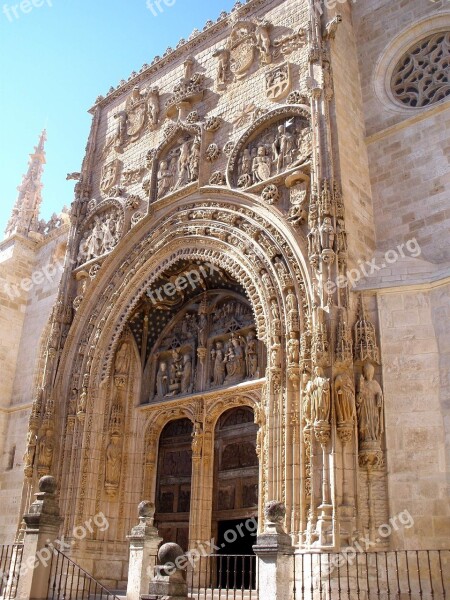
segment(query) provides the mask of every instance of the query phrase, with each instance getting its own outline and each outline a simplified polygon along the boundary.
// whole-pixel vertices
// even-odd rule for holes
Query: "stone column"
[[[290,600],[292,596],[292,590],[294,558],[294,548],[290,537],[284,530],[282,522],[286,514],[285,506],[281,503],[273,501],[268,503],[265,508],[265,528],[264,533],[258,536],[254,550],[259,560],[259,600]]]
[[[127,590],[127,600],[140,600],[141,595],[148,593],[149,585],[153,575],[157,560],[157,556],[158,548],[163,539],[159,536],[158,531],[154,526],[154,520],[155,506],[150,502],[144,501],[138,506],[139,516],[139,524],[133,528],[130,534],[127,538],[130,543],[130,555]]]
[[[21,574],[18,584],[16,599],[21,600],[47,600],[51,566],[52,550],[45,547],[54,544],[57,537],[62,520],[60,516],[56,493],[56,480],[51,476],[43,476],[39,482],[39,491],[36,495],[36,499],[31,505],[28,512],[24,516],[24,521],[26,526],[24,540]]]

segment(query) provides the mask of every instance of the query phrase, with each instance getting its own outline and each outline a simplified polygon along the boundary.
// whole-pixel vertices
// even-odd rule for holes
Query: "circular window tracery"
[[[405,106],[415,108],[430,106],[450,96],[450,83],[449,79],[450,67],[450,31],[441,31],[425,38],[409,48],[399,61],[394,69],[391,81],[391,87],[395,99]]]

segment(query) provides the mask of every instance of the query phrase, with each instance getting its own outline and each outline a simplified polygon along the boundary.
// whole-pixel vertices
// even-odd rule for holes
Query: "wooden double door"
[[[257,426],[254,422],[254,415],[252,409],[245,407],[237,407],[229,410],[222,414],[215,428],[214,449],[214,481],[212,497],[212,536],[216,541],[216,545],[221,547],[219,553],[233,555],[252,553],[251,548],[255,540],[255,524],[258,512],[258,487],[259,467],[256,449]],[[159,447],[156,508],[155,520],[164,542],[176,542],[186,551],[189,545],[189,522],[191,510],[200,510],[200,507],[191,506],[192,454],[192,422],[186,418],[169,423],[162,432]]]

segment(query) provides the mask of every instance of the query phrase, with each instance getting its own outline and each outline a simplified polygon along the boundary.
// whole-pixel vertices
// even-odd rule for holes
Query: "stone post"
[[[266,504],[265,511],[265,532],[257,537],[257,543],[254,547],[255,553],[259,559],[259,600],[291,600],[292,596],[294,549],[290,536],[285,533],[282,522],[286,514],[285,506],[281,503],[273,501]]]
[[[154,526],[154,520],[155,506],[150,502],[144,501],[138,506],[139,516],[139,524],[133,528],[130,534],[127,538],[130,543],[130,554],[128,578],[127,593],[127,600],[140,600],[141,595],[148,593],[149,586],[156,564],[156,559],[159,546],[163,539],[159,536],[158,531]]]
[[[155,569],[155,574],[150,583],[148,590],[148,594],[142,596],[142,600],[188,600],[188,587],[186,581],[186,569],[188,560],[181,547],[174,543],[168,543],[161,546],[158,554],[159,564]]]
[[[47,600],[51,566],[52,551],[51,546],[56,540],[62,520],[60,516],[56,493],[56,480],[51,476],[43,476],[39,482],[39,492],[35,494],[36,499],[30,507],[28,513],[24,514],[25,530],[21,572],[17,589],[17,600]]]

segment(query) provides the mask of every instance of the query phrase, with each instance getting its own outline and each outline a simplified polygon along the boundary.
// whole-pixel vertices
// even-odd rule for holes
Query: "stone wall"
[[[0,245],[0,329],[2,373],[0,389],[1,396],[0,413],[0,501],[2,508],[0,516],[0,543],[9,543],[13,541],[21,508],[20,503],[23,481],[23,456],[25,451],[29,416],[39,365],[39,354],[49,316],[55,300],[62,271],[67,233],[67,227],[50,234],[47,239],[35,241],[19,237],[11,238]]]

